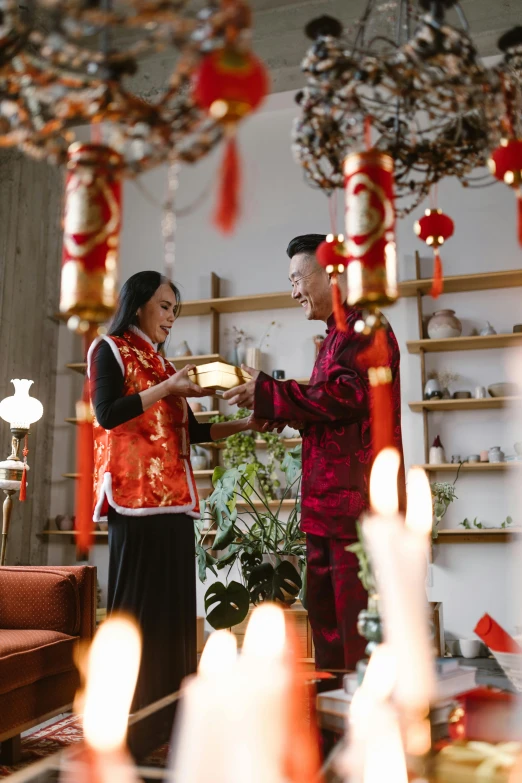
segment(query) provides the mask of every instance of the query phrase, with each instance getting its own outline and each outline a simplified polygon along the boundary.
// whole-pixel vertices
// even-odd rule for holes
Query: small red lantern
[[[214,217],[215,224],[225,233],[233,231],[239,212],[240,168],[235,136],[237,123],[244,117],[258,108],[268,92],[269,86],[268,74],[262,62],[250,52],[243,52],[233,44],[229,44],[211,53],[204,58],[195,76],[193,91],[195,101],[203,108],[207,110],[212,118],[224,124],[228,142],[223,164],[217,210]]]
[[[443,275],[442,264],[439,253],[439,247],[454,234],[454,224],[453,220],[439,209],[427,209],[424,216],[415,223],[414,230],[416,235],[434,250],[434,270],[432,287],[430,293],[433,298],[437,298],[443,292]]]
[[[326,239],[318,247],[316,251],[316,257],[318,262],[326,271],[330,275],[332,292],[333,311],[337,329],[342,332],[347,332],[346,319],[343,309],[343,305],[338,283],[338,275],[343,273],[346,268],[346,248],[344,244],[344,236],[341,234],[335,235],[330,233]]]
[[[500,146],[495,149],[488,161],[488,165],[492,174],[499,180],[516,190],[518,205],[518,236],[519,244],[522,245],[522,193],[521,189],[522,181],[522,139],[511,138],[513,139],[503,139]]]

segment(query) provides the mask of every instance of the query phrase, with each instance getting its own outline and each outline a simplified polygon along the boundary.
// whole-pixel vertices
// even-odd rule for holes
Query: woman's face
[[[170,330],[175,320],[176,298],[169,284],[162,283],[151,298],[141,307],[137,310],[138,324],[139,328],[150,338],[153,343],[163,343],[170,334]]]

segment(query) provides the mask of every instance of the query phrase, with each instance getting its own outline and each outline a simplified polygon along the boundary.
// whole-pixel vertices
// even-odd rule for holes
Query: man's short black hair
[[[290,259],[296,254],[303,253],[310,255],[314,255],[319,245],[326,240],[326,235],[322,234],[306,234],[295,237],[291,240],[287,248],[287,254]]]

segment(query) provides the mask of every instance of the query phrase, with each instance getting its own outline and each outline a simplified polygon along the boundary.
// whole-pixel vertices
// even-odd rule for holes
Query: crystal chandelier
[[[499,141],[501,130],[500,117],[506,113],[506,96],[511,95],[511,114],[521,119],[522,36],[513,31],[499,41],[505,58],[499,67],[488,69],[480,62],[460,6],[451,0],[436,2],[420,1],[420,8],[414,8],[409,0],[397,0],[394,38],[380,34],[369,35],[379,10],[374,0],[368,0],[365,12],[351,36],[345,36],[339,22],[326,16],[313,21],[306,27],[306,34],[314,41],[301,65],[308,82],[295,98],[302,109],[293,130],[293,149],[296,160],[304,168],[307,182],[329,193],[343,186],[343,162],[349,152],[372,145],[394,159],[397,216],[406,215],[421,202],[437,182],[446,176],[456,176],[464,186],[482,186],[495,182],[486,172],[476,170],[485,166],[491,150]],[[462,27],[451,26],[445,18],[445,10],[454,5]]]

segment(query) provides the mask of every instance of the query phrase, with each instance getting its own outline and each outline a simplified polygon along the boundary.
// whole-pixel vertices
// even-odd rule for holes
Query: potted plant
[[[457,498],[454,486],[458,477],[458,473],[454,483],[442,482],[435,482],[431,484],[431,488],[433,505],[433,520],[432,537],[435,541],[438,536],[438,527],[453,500]]]
[[[266,499],[275,501],[280,485],[277,470],[282,467],[286,453],[285,447],[280,436],[276,432],[254,433],[250,431],[244,431],[231,436],[225,441],[222,453],[223,461],[226,468],[236,468],[243,464],[250,463],[256,465],[256,479]],[[251,414],[249,410],[239,409],[236,413],[228,416],[220,415],[211,418],[211,423],[234,420],[244,418]],[[266,460],[264,464],[259,461],[256,451],[258,439],[266,442]]]
[[[205,609],[208,622],[215,628],[229,628],[245,620],[251,603],[255,605],[266,600],[276,601],[288,606],[295,601],[303,586],[305,565],[305,538],[300,529],[301,445],[286,453],[281,466],[287,482],[283,496],[274,510],[270,500],[255,482],[261,468],[258,462],[244,462],[233,467],[216,467],[212,478],[213,492],[202,504],[201,519],[196,525],[196,550],[200,581],[205,582],[209,569],[215,576],[225,571],[224,579],[211,584],[205,595]],[[286,521],[280,519],[284,499],[291,497],[292,489],[297,490],[295,502]]]
[[[357,522],[356,526],[358,541],[354,544],[347,546],[346,549],[357,556],[359,567],[358,576],[364,588],[368,594],[368,607],[361,611],[358,616],[357,629],[359,634],[369,642],[365,651],[369,657],[377,645],[382,642],[382,624],[380,614],[378,593],[375,578],[365,546],[361,523]],[[366,667],[366,661],[360,661],[357,665],[358,678],[361,683]]]

